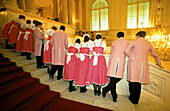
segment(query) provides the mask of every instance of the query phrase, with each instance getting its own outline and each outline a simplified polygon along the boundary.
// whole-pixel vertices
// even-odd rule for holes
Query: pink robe
[[[35,47],[35,46],[34,31],[36,27],[35,26],[34,24],[30,24],[32,25],[27,25],[27,29],[23,38],[22,46],[20,50],[23,52],[30,52],[34,53]]]
[[[38,27],[34,30],[35,46],[35,56],[41,56],[42,40],[45,39],[45,35],[43,31],[42,33]]]
[[[106,84],[108,82],[107,71],[106,61],[104,55],[103,56],[104,49],[105,48],[101,46],[103,42],[104,41],[100,41],[100,45],[98,46],[96,46],[95,41],[99,41],[100,40],[96,40],[92,43],[94,44],[93,50],[93,54],[90,61],[89,66],[89,68],[86,82],[88,83],[92,83],[102,85]]]
[[[21,28],[19,32],[19,34],[17,40],[15,51],[21,51],[22,46],[23,42],[23,37],[24,39],[25,32],[23,28]]]
[[[5,24],[4,24],[1,37],[3,39],[9,39],[9,34],[8,33],[10,30],[10,28],[14,22],[14,20],[13,20],[9,22]]]
[[[10,28],[9,35],[8,44],[15,43],[17,43],[17,40],[19,33],[20,24],[16,21],[15,20],[13,24]]]
[[[66,80],[74,80],[75,79],[76,71],[77,73],[78,62],[78,58],[76,56],[77,51],[78,53],[78,48],[76,46],[80,44],[74,44],[74,45],[69,47],[68,49],[68,53],[65,59],[64,73],[63,78]]]
[[[111,55],[110,56],[108,65],[107,76],[112,77],[119,78],[123,78],[125,65],[126,54],[124,53],[125,49],[129,43],[128,40],[127,40],[123,38],[118,38],[118,39],[114,41],[111,47],[111,52],[110,50]]]
[[[52,45],[50,44],[50,40],[52,36],[55,32],[56,31],[50,30],[48,34],[47,33],[48,37],[48,38],[44,46],[43,59],[44,63],[48,63],[51,64],[52,60]]]
[[[66,53],[66,49],[68,48],[68,34],[64,33],[66,32],[60,31],[55,33],[54,33],[50,41],[50,42],[52,46],[52,65],[64,65]]]
[[[90,61],[89,56],[90,48],[88,47],[89,45],[89,43],[85,43],[87,44],[86,47],[82,47],[82,45],[80,49],[80,54],[78,58],[78,61],[76,69],[77,69],[76,74],[74,80],[77,85],[78,86],[82,86],[89,85],[89,83],[86,83],[88,71],[89,69],[89,63]]]
[[[148,51],[150,52],[155,59],[158,64],[161,64],[161,62],[156,52],[150,42],[149,42],[143,38],[138,38],[138,39],[131,41],[125,50],[125,54],[126,53],[128,57],[129,55],[128,64],[128,78],[127,76],[128,81],[133,82],[146,83],[148,84],[150,82],[149,75],[149,66],[148,55]]]

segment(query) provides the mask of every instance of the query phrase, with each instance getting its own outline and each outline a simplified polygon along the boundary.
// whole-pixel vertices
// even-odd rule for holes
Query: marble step
[[[52,87],[60,82],[60,80],[57,80],[57,77],[54,77],[54,79],[52,79],[48,77],[48,79],[44,81],[39,81],[43,84],[49,85],[50,90],[51,88]]]
[[[28,63],[30,64],[19,65],[17,66],[23,67],[24,71],[32,70],[32,69],[36,68],[36,64],[34,63]]]
[[[3,56],[8,57],[19,56],[21,54],[19,53],[7,52],[2,52]]]
[[[30,69],[25,69],[26,72],[30,72],[32,76],[33,74],[34,76],[40,74],[48,72],[47,71],[47,69],[45,68],[40,69],[35,67],[36,68]]]
[[[8,49],[0,48],[0,52],[2,53],[3,52],[14,52],[14,49]]]
[[[58,80],[60,81],[56,84],[52,86],[50,90],[57,92],[60,92],[60,96],[61,95],[66,91],[68,91],[69,86],[69,82],[64,80],[65,79],[60,79],[62,80]]]
[[[39,74],[35,74],[37,75],[31,74],[31,76],[40,80],[40,82],[47,81],[45,80],[49,79],[49,74],[45,73],[41,73]]]
[[[22,60],[26,60],[26,57],[24,56],[11,56],[10,58],[9,56],[9,60],[14,62],[17,61]]]
[[[35,60],[36,59],[32,59],[30,60],[22,60],[12,61],[17,63],[15,64],[18,66],[27,64],[36,63]]]

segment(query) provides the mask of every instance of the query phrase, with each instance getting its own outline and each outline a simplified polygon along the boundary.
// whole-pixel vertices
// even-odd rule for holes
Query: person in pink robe
[[[124,75],[124,71],[126,58],[125,52],[124,54],[125,49],[129,43],[128,40],[124,39],[124,34],[123,32],[119,32],[118,31],[117,36],[118,39],[113,42],[111,48],[110,52],[111,54],[109,60],[108,66],[107,75],[110,79],[110,81],[108,85],[101,90],[103,90],[102,93],[103,97],[105,97],[107,92],[111,91],[111,94],[114,102],[118,102],[117,101],[116,84],[122,79]]]
[[[48,74],[52,73],[51,72],[50,65],[51,67],[52,57],[52,45],[50,44],[50,40],[53,34],[57,31],[57,27],[53,26],[52,29],[47,30],[47,33],[46,33],[48,37],[46,42],[44,46],[43,59],[43,60],[46,65],[48,70],[47,71]]]
[[[74,81],[77,70],[78,65],[77,62],[78,64],[78,59],[76,55],[77,52],[78,54],[80,47],[80,43],[81,41],[78,37],[75,42],[76,43],[70,44],[72,45],[68,48],[68,52],[66,57],[65,60],[64,72],[63,77],[64,79],[69,81],[69,92],[75,91],[76,89],[73,85],[73,81]]]
[[[65,26],[60,26],[60,31],[58,32],[56,32],[53,34],[51,39],[50,42],[52,46],[52,67],[51,74],[48,76],[51,78],[53,78],[54,75],[57,70],[58,70],[58,73],[57,80],[59,80],[63,78],[62,72],[63,74],[64,61],[65,63],[66,50],[68,47],[68,35],[69,34],[65,33]]]
[[[2,31],[1,38],[5,40],[6,47],[4,48],[8,49],[12,47],[8,44],[9,35],[8,32],[10,31],[10,27],[13,25],[14,21],[14,20],[11,21],[6,23],[1,27],[3,28]]]
[[[13,24],[10,28],[10,31],[8,32],[9,34],[8,44],[14,44],[14,50],[15,52],[15,48],[17,41],[17,40],[19,33],[20,28],[24,28],[23,27],[25,24],[25,16],[23,15],[19,15],[19,19],[14,19],[14,23]]]
[[[36,25],[37,28],[34,30],[35,46],[35,53],[37,64],[37,68],[44,68],[43,57],[42,58],[43,54],[43,50],[44,46],[43,41],[45,38],[45,34],[43,30],[42,29],[42,23],[41,22],[37,22]]]
[[[94,88],[94,93],[95,97],[96,95],[100,96],[101,92],[101,86],[106,84],[107,82],[108,84],[107,69],[106,60],[104,56],[104,54],[106,51],[107,50],[106,45],[104,41],[102,41],[102,36],[101,34],[97,34],[96,37],[96,41],[95,39],[92,43],[92,52],[93,50],[92,56],[89,63],[89,67],[88,71],[87,78],[86,82],[92,83]]]
[[[130,44],[126,47],[125,52],[128,57],[129,57],[128,62],[128,73],[127,78],[129,82],[129,90],[130,94],[129,99],[133,104],[138,104],[140,98],[141,88],[141,84],[149,84],[150,80],[149,79],[149,65],[148,56],[148,52],[150,52],[152,56],[153,56],[156,61],[158,66],[161,68],[163,68],[161,64],[161,62],[156,52],[150,42],[144,39],[145,35],[146,37],[146,32],[144,31],[139,31],[136,35],[136,37],[137,39],[130,42]]]
[[[74,80],[78,87],[79,85],[80,87],[80,93],[85,93],[87,90],[86,85],[90,85],[90,83],[86,83],[87,81],[87,76],[89,69],[89,65],[90,61],[89,54],[90,53],[92,48],[92,44],[89,42],[90,36],[87,34],[86,34],[82,37],[84,37],[84,43],[83,41],[80,45],[80,53],[78,57],[77,68],[77,69]]]
[[[31,57],[31,53],[34,53],[35,48],[34,44],[35,45],[34,31],[36,28],[37,27],[33,24],[35,23],[31,24],[27,24],[26,27],[27,28],[24,36],[22,42],[22,46],[20,50],[20,51],[25,52],[26,52],[26,58],[27,60],[31,60],[32,58]]]

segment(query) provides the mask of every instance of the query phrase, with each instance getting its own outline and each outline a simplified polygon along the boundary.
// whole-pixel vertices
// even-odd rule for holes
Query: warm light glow
[[[49,35],[45,34],[45,38],[48,38],[48,36]]]

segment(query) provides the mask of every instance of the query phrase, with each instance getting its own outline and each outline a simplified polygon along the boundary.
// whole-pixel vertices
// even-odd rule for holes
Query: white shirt
[[[91,51],[92,49],[92,43],[90,42],[84,42],[86,43],[82,42],[80,46],[81,47],[86,47],[90,48]]]
[[[107,50],[106,45],[104,41],[101,40],[103,39],[96,39],[96,41],[95,39],[93,43],[92,41],[92,49],[94,47],[97,46],[95,47],[100,47],[100,44],[102,48],[103,47],[104,48],[104,52]],[[94,42],[95,42],[95,46],[94,46]],[[102,41],[102,44],[101,43]]]
[[[81,44],[76,43],[74,43],[70,45],[78,49],[78,53],[81,46],[79,45]]]

